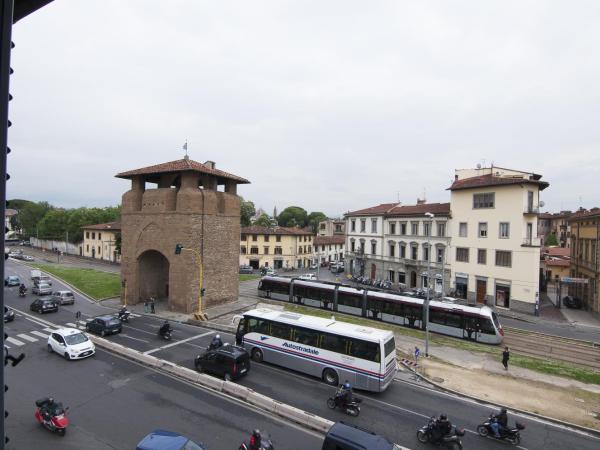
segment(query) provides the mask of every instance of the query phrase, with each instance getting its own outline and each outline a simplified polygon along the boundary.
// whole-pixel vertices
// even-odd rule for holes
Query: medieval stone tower
[[[203,307],[238,299],[239,279],[240,199],[237,195],[237,184],[250,183],[245,179],[217,169],[214,162],[208,161],[202,164],[191,160],[187,156],[183,159],[120,173],[116,177],[132,180],[131,189],[122,196],[121,230],[121,277],[128,303],[137,303],[152,297],[158,299],[160,307],[179,312],[190,313],[197,310],[200,285],[200,262],[203,270],[203,285],[205,292]],[[181,244],[185,248],[179,255],[175,254],[176,244]],[[151,188],[147,188],[147,184],[155,184]]]

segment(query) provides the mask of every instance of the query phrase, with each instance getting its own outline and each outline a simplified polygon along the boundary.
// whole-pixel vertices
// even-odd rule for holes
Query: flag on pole
[[[183,149],[187,151],[187,145],[188,147],[187,141],[186,141],[183,146]]]

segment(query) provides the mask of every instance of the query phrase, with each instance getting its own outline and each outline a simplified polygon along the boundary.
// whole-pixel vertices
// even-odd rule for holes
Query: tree
[[[545,246],[557,246],[558,244],[558,242],[555,234],[553,233],[548,235],[545,241]]]
[[[307,211],[300,207],[294,206],[290,206],[282,211],[278,216],[278,225],[286,227],[292,227],[296,226],[301,227],[305,227],[307,223],[308,216]]]
[[[242,197],[241,203],[240,222],[242,227],[246,227],[251,225],[251,218],[256,214],[254,203],[251,201],[244,201]]]
[[[39,237],[42,239],[54,239],[61,240],[65,238],[65,234],[68,218],[68,214],[66,210],[62,209],[53,209],[48,211],[38,224]]]
[[[327,219],[327,217],[324,213],[320,212],[312,212],[308,215],[307,220],[308,224],[311,228],[314,233],[316,233],[318,229],[318,224],[322,221]]]
[[[20,210],[19,208],[18,221],[22,230],[23,235],[28,238],[37,235],[37,228],[38,224],[48,212],[55,208],[46,202],[25,202]]]
[[[253,225],[266,227],[270,227],[272,223],[272,219],[266,214],[262,214],[254,223]]]

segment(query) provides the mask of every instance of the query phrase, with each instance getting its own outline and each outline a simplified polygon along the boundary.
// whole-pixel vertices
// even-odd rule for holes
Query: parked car
[[[253,268],[250,266],[247,265],[243,265],[239,267],[239,273],[242,274],[252,274],[253,272]]]
[[[272,267],[263,267],[261,270],[261,275],[264,276],[273,276],[278,275]]]
[[[208,350],[203,354],[196,357],[194,363],[197,371],[203,372],[203,371],[214,374],[228,381],[237,379],[247,374],[250,369],[250,358],[248,353],[245,348],[227,344],[224,345],[214,350]]]
[[[62,290],[60,291],[54,291],[52,294],[52,298],[57,301],[60,305],[73,304],[75,303],[75,298],[73,292],[66,290]]]
[[[22,241],[18,244],[21,246],[31,246],[31,245],[30,241]]]
[[[4,322],[10,322],[14,320],[15,318],[15,314],[13,310],[5,306],[4,307]]]
[[[385,437],[376,434],[368,430],[359,427],[355,425],[347,424],[343,422],[336,422],[329,430],[326,435],[323,443],[322,450],[361,450],[365,449],[374,450],[399,450],[403,448],[388,441]]]
[[[10,252],[8,256],[14,259],[24,260],[23,254],[18,252]]]
[[[41,283],[37,284],[34,284],[32,288],[32,294],[36,294],[40,296],[44,295],[48,295],[52,294],[52,287],[49,285],[45,283]]]
[[[35,300],[30,306],[30,310],[33,311],[38,312],[42,314],[49,312],[58,312],[59,307],[58,303],[50,298],[39,298]]]
[[[19,277],[17,276],[9,276],[5,278],[4,282],[5,286],[11,287],[14,286],[20,286],[21,282]]]
[[[91,332],[104,336],[110,334],[114,334],[122,332],[122,325],[119,319],[112,315],[101,315],[88,320],[86,324],[86,331]]]
[[[317,270],[318,266],[318,264],[314,263],[310,265],[309,268],[311,270]]]
[[[568,295],[563,298],[563,303],[567,308],[580,309],[582,308],[582,303],[580,298]]]
[[[68,360],[73,359],[80,359],[91,356],[95,353],[95,346],[83,332],[74,328],[60,328],[52,332],[48,338],[47,348],[49,352],[55,352],[63,356]]]
[[[333,266],[330,268],[330,272],[333,273],[340,273],[344,272],[344,266],[342,265],[336,265],[338,266]]]
[[[34,258],[32,256],[28,255],[23,255],[23,260],[28,261],[34,261]]]
[[[205,450],[207,449],[201,444],[194,442],[186,437],[176,433],[158,429],[145,436],[137,445],[136,450]]]
[[[301,275],[298,278],[302,280],[317,280],[317,278],[315,274],[313,273],[309,273]]]

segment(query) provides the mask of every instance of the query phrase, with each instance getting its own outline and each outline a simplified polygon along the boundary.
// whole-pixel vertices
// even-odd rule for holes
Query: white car
[[[48,339],[48,352],[55,352],[63,356],[68,360],[85,358],[95,354],[95,346],[85,333],[74,328],[60,328],[52,332]]]
[[[308,273],[300,276],[298,278],[302,280],[317,280],[317,278],[315,274],[313,273]]]

